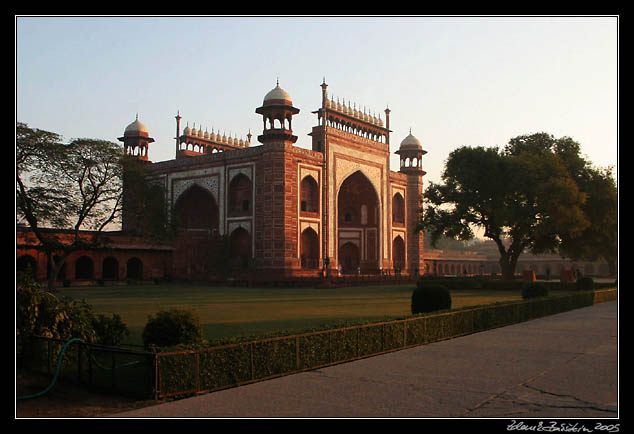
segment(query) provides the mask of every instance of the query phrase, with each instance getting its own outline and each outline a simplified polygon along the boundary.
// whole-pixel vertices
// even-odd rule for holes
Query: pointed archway
[[[237,268],[247,268],[252,257],[251,236],[247,230],[241,227],[238,227],[231,233],[229,238],[230,248],[230,262],[232,267]]]
[[[119,276],[119,262],[115,257],[109,256],[104,259],[102,263],[102,278],[105,280],[118,280]]]
[[[379,271],[380,267],[381,213],[379,196],[373,185],[363,172],[359,170],[353,173],[342,182],[337,195],[337,219],[338,263],[344,269],[356,263],[359,270],[363,273],[374,273]]]
[[[230,182],[228,188],[227,202],[228,211],[227,213],[229,217],[238,217],[249,216],[253,214],[252,193],[252,189],[253,189],[251,180],[245,174],[237,174]]]
[[[173,267],[176,274],[191,275],[198,275],[205,274],[213,270],[217,263],[220,214],[217,202],[213,194],[206,188],[194,183],[190,186],[179,196],[174,205],[173,212],[174,223],[178,230],[178,235],[174,241]]]
[[[127,278],[132,279],[139,280],[143,280],[143,264],[141,260],[137,257],[132,257],[127,262]]]
[[[399,235],[394,238],[392,243],[392,247],[393,267],[395,272],[399,273],[406,268],[405,255],[405,243],[402,237]]]
[[[219,222],[219,215],[218,206],[215,199],[211,193],[198,185],[194,184],[181,194],[174,207],[174,216],[178,227],[183,230],[207,230],[213,233],[218,232]]]
[[[301,233],[300,246],[300,251],[301,267],[304,268],[314,269],[319,268],[319,238],[314,229],[308,227]]]
[[[359,246],[354,243],[350,241],[347,241],[342,244],[339,249],[339,259],[340,269],[343,274],[356,274],[360,267],[360,251]]]

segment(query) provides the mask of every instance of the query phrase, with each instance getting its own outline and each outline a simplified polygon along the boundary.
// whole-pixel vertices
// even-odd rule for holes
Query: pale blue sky
[[[278,79],[301,112],[292,120],[298,146],[311,147],[310,131],[317,121],[312,112],[321,105],[321,80],[326,79],[329,94],[385,117],[384,108],[390,107],[392,152],[411,130],[429,153],[422,159],[427,180],[439,181],[449,151],[463,145],[505,145],[511,137],[543,131],[559,136],[569,136],[581,143],[583,153],[597,166],[617,165],[618,151],[618,18],[613,16],[493,17],[43,17],[17,16],[16,21],[16,120],[63,135],[66,140],[85,137],[116,141],[137,113],[155,140],[148,153],[152,162],[175,158],[175,114],[180,111],[183,123],[245,138],[250,128],[255,140],[262,129],[261,117],[254,112]],[[394,155],[391,170],[398,170],[398,161]]]

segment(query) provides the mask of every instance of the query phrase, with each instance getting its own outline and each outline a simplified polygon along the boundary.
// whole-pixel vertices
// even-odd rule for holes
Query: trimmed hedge
[[[590,277],[580,277],[576,282],[576,288],[579,290],[583,290],[590,291],[594,289],[594,280]]]
[[[491,305],[405,319],[270,339],[199,350],[199,357],[194,361],[191,352],[177,353],[159,353],[161,383],[157,395],[162,397],[192,393],[192,386],[198,383],[198,393],[230,387],[263,379],[353,360],[374,355],[512,324],[616,299],[616,289],[601,291],[583,291],[570,295],[559,295]],[[191,370],[198,366],[198,374]],[[169,358],[176,359],[166,364]]]
[[[446,310],[451,308],[451,295],[448,289],[444,286],[436,284],[431,284],[421,281],[417,283],[417,287],[412,294],[411,305],[411,310],[412,314],[427,313],[442,310]]]
[[[252,380],[249,347],[245,345],[236,346],[215,348],[204,351],[200,351],[199,361],[200,371],[200,390],[211,390],[229,384],[238,384]],[[230,365],[233,369],[225,369]]]
[[[162,347],[170,347],[180,345],[191,345],[200,344],[203,340],[203,333],[198,316],[192,312],[186,310],[172,309],[168,310],[162,310],[154,315],[149,317],[142,333],[143,341],[146,348],[153,346]]]
[[[522,298],[526,300],[529,299],[548,296],[549,292],[549,287],[545,285],[537,283],[530,283],[525,285],[522,291]]]
[[[566,295],[558,295],[413,317],[397,320],[294,335],[199,349],[156,353],[123,351],[115,348],[82,344],[81,357],[69,353],[62,371],[63,377],[79,375],[78,381],[110,388],[115,392],[136,397],[153,395],[156,399],[212,391],[270,378],[438,341],[584,307],[617,299],[617,289],[582,291]],[[33,369],[51,373],[51,364],[57,353],[51,348],[59,348],[64,342],[46,338],[38,338],[37,344],[23,350],[40,357],[31,359]],[[98,369],[96,362],[107,368],[117,366],[117,370]],[[86,354],[91,354],[92,363],[87,363]],[[102,372],[112,376],[101,380]],[[92,374],[87,371],[92,365]]]

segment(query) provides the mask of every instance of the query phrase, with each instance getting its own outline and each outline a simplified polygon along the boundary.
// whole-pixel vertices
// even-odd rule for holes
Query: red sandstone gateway
[[[343,275],[389,275],[412,276],[427,273],[445,275],[470,275],[490,272],[496,261],[479,254],[460,254],[454,257],[438,251],[423,252],[423,234],[414,230],[418,217],[423,181],[422,157],[426,152],[417,138],[410,134],[402,140],[396,153],[401,158],[399,171],[390,170],[390,109],[385,109],[385,119],[328,95],[325,80],[322,85],[322,105],[312,113],[317,115],[317,125],[311,129],[312,149],[295,146],[297,139],[292,130],[292,118],[301,111],[294,107],[290,94],[278,85],[265,95],[262,105],[254,110],[263,117],[263,132],[257,138],[260,144],[252,145],[250,131],[246,141],[188,124],[181,133],[181,115],[176,116],[175,159],[154,163],[149,160],[149,145],[155,141],[139,118],[125,128],[121,141],[126,154],[145,162],[151,176],[163,186],[167,201],[179,225],[177,238],[168,245],[157,245],[128,233],[137,223],[124,214],[121,231],[108,234],[110,242],[107,248],[75,253],[68,259],[62,277],[76,282],[119,282],[131,279],[141,281],[165,278],[211,281],[232,277],[265,280]],[[46,280],[46,257],[27,229],[18,227],[18,269],[30,265],[39,280]]]

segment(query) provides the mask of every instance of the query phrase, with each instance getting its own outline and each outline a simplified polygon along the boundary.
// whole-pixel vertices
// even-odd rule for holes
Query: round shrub
[[[530,283],[530,284],[525,285],[522,291],[522,299],[529,299],[548,296],[549,292],[549,287],[543,284]]]
[[[450,309],[451,307],[451,296],[449,290],[445,287],[441,285],[432,285],[419,282],[412,295],[411,304],[411,308],[412,314],[425,313],[441,310]]]
[[[159,311],[156,315],[150,316],[142,334],[144,344],[146,348],[152,345],[159,347],[167,347],[179,345],[191,345],[201,343],[203,339],[202,327],[197,316],[190,311],[173,309],[167,311],[163,310]]]
[[[576,282],[576,288],[579,290],[593,290],[594,288],[594,282],[592,278],[590,277],[580,277]]]
[[[126,337],[130,335],[130,332],[119,314],[114,314],[110,317],[100,314],[93,317],[92,324],[96,334],[97,343],[110,346],[119,346]]]

